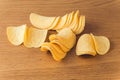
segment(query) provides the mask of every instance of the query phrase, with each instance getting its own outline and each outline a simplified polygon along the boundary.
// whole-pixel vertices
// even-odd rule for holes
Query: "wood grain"
[[[120,0],[68,0],[16,0],[0,0],[0,80],[59,80],[111,80],[120,80]],[[52,59],[51,55],[44,52],[40,52],[40,51],[41,50],[32,48],[30,49],[26,48],[22,45],[17,47],[9,43],[6,34],[6,27],[12,25],[19,25],[27,23],[30,27],[31,25],[29,19],[29,14],[32,12],[48,16],[61,16],[72,11],[78,9],[80,10],[82,14],[86,15],[86,24],[85,29],[83,33],[89,33],[91,32],[96,35],[102,35],[106,36],[110,39],[111,43],[111,48],[107,55],[102,56],[90,57],[79,57],[75,55],[75,47],[70,51],[65,59],[61,62],[57,62]],[[77,36],[78,38],[81,34]]]

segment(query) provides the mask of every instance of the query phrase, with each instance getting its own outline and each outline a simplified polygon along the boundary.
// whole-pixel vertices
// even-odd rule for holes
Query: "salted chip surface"
[[[34,26],[41,29],[46,29],[50,27],[54,21],[56,17],[48,17],[36,14],[37,13],[31,13],[30,16],[30,21],[32,24]]]
[[[24,40],[24,37],[26,30],[27,27],[26,24],[24,25],[19,26],[15,27],[12,26],[8,27],[7,28],[7,35],[8,39],[12,44],[17,46],[18,45],[22,44]]]
[[[85,55],[86,54],[95,56],[96,54],[94,43],[92,38],[90,34],[83,34],[79,39],[77,43],[76,50],[76,55]]]
[[[108,38],[104,36],[94,36],[92,33],[91,35],[93,38],[95,44],[95,48],[97,52],[99,55],[103,55],[107,53],[109,51],[110,47],[110,42]]]
[[[27,29],[24,39],[24,45],[29,48],[33,47],[36,48],[40,47],[43,42],[44,44],[44,42],[46,39],[48,30],[42,30],[31,27]]]

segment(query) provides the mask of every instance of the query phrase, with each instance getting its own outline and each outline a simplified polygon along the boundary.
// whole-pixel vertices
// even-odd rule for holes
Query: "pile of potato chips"
[[[34,27],[28,27],[26,24],[19,26],[16,27],[12,26],[7,27],[7,35],[8,39],[12,44],[17,46],[22,44],[23,43],[25,47],[30,48],[40,48],[41,51],[50,51],[55,61],[61,61],[71,49],[75,45],[76,41],[76,35],[81,33],[84,29],[85,25],[85,16],[79,14],[79,10],[76,11],[72,11],[71,13],[65,14],[65,15],[61,17],[62,16],[52,17],[48,17],[40,15],[33,13],[30,14],[30,21]],[[103,55],[107,53],[110,47],[110,44],[109,39],[103,36],[95,36],[92,34],[83,34],[79,39],[77,43],[76,50],[76,55],[82,55],[87,54],[95,56],[98,52],[98,54]],[[48,31],[49,30],[53,30],[57,31],[57,34],[51,34],[48,38],[49,38],[49,42],[45,42],[45,41],[47,37]]]

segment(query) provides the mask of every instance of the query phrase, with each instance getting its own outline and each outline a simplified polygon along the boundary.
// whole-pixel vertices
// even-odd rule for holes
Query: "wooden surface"
[[[46,0],[0,0],[0,80],[120,80],[120,0],[50,0],[52,1]],[[65,59],[61,62],[57,62],[52,59],[51,55],[44,52],[40,52],[40,50],[38,49],[30,48],[32,49],[25,48],[23,45],[18,47],[14,46],[8,42],[8,40],[6,34],[6,27],[12,25],[19,25],[27,23],[30,27],[31,25],[29,19],[29,14],[32,12],[48,16],[61,16],[72,11],[78,9],[82,12],[80,13],[86,15],[86,24],[85,29],[83,33],[88,33],[92,32],[96,35],[102,35],[106,36],[110,39],[111,43],[111,48],[107,55],[102,56],[90,57],[79,57],[75,55],[75,47],[70,51]],[[80,36],[79,34],[78,37]]]

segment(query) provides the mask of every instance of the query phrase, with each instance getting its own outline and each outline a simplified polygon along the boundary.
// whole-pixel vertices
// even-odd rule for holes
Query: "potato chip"
[[[59,46],[63,46],[67,49],[63,50],[65,51],[67,50],[70,49],[70,45],[69,47],[64,40],[60,37],[55,34],[53,34],[49,36],[49,39],[51,43],[55,43],[61,45]],[[63,47],[63,49],[64,49],[64,48]]]
[[[47,34],[48,31],[46,30],[41,30],[31,27],[29,28],[28,28],[26,32],[24,41],[24,45],[29,48],[33,47],[36,48],[40,47],[42,43],[46,40]]]
[[[71,28],[72,31],[76,34],[75,30],[78,26],[78,22],[79,18],[78,19],[79,15],[79,11],[78,9],[74,15],[74,17],[72,23],[67,27]]]
[[[75,13],[73,10],[72,12],[68,14],[68,18],[66,22],[66,23],[62,29],[69,26],[72,22],[74,17],[74,13]]]
[[[54,27],[55,29],[60,21],[61,17],[56,17],[56,18],[52,24],[48,29],[49,31],[50,29],[54,30]]]
[[[41,50],[44,50],[42,51],[47,50],[45,51],[49,50],[51,52],[52,56],[54,59],[54,60],[58,61],[62,60],[57,56],[56,55],[57,51],[52,47],[50,43],[45,43],[41,46]]]
[[[92,33],[91,35],[93,39],[95,44],[95,48],[97,52],[99,55],[103,55],[107,53],[110,48],[110,42],[108,38],[104,36],[94,36]]]
[[[64,53],[58,45],[50,43],[43,43],[42,47],[41,45],[41,50],[45,51],[43,50],[49,50],[51,53],[54,59],[54,60],[59,61],[65,57],[66,53]]]
[[[76,55],[85,55],[86,54],[95,56],[96,54],[94,43],[92,38],[90,34],[85,34],[83,35],[79,38],[79,39],[77,43],[76,50]]]
[[[66,22],[64,26],[62,26],[62,28],[55,30],[58,32],[64,28],[68,27],[72,22],[74,17],[74,13],[75,13],[73,10],[72,12],[68,14],[68,19],[67,17]]]
[[[33,13],[31,13],[30,16],[30,20],[33,26],[34,26],[41,29],[48,29],[53,23],[55,19],[55,17],[48,17],[40,15]]]
[[[13,27],[7,27],[7,35],[8,39],[12,44],[17,46],[18,45],[22,44],[24,40],[24,36],[27,26],[25,25],[20,25],[22,26],[15,27],[11,26]]]
[[[63,29],[56,35],[60,37],[57,38],[60,38],[62,43],[66,45],[68,48],[72,48],[74,45],[76,41],[76,35],[70,30],[72,29],[66,28]]]
[[[57,26],[52,29],[55,30],[63,28],[63,27],[65,24],[67,20],[68,16],[68,14],[64,15],[63,17],[61,17],[59,22]]]
[[[68,52],[69,50],[70,49],[65,46],[63,46],[65,45],[61,43],[60,40],[54,40],[50,42],[54,44],[61,46],[60,47],[64,52]]]
[[[67,53],[66,53],[61,49],[59,45],[53,44],[51,42],[51,46],[52,46],[55,51],[56,49],[56,52],[58,52],[53,54],[55,55],[60,58],[58,59],[61,60],[65,57]]]
[[[79,25],[77,29],[75,30],[76,34],[80,34],[84,29],[85,25],[85,16],[81,15],[79,19]]]

